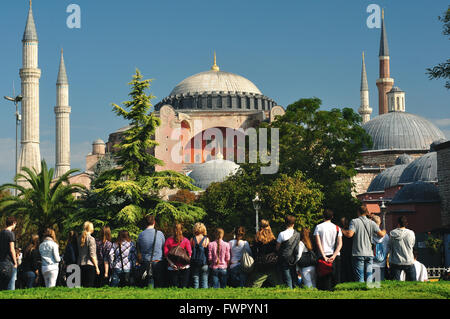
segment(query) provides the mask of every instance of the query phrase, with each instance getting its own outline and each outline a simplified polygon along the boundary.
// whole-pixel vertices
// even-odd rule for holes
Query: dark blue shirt
[[[150,261],[153,246],[153,242],[155,237],[155,229],[147,229],[141,233],[138,238],[137,242],[137,246],[139,251],[142,255],[143,261]],[[154,250],[153,261],[159,260],[163,260],[163,255],[165,240],[165,236],[161,231],[157,231],[155,248]]]

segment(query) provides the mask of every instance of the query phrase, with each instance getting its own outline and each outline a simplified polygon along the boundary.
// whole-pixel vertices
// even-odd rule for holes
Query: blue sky
[[[323,100],[323,110],[335,107],[351,107],[356,110],[360,103],[359,96],[361,61],[361,53],[365,50],[371,102],[375,117],[378,109],[376,81],[378,75],[379,29],[369,29],[366,24],[368,4],[375,3],[385,8],[391,58],[391,74],[398,86],[405,90],[407,111],[423,116],[434,122],[450,137],[450,91],[445,89],[443,80],[429,81],[425,69],[446,60],[450,51],[450,41],[442,35],[442,23],[436,19],[448,8],[448,1],[318,0],[314,1],[296,0],[190,0],[131,0],[127,1],[85,0],[33,0],[33,8],[39,39],[39,66],[42,71],[40,95],[41,154],[52,167],[54,163],[55,118],[53,111],[56,98],[55,86],[59,63],[60,50],[63,46],[70,85],[72,167],[85,169],[85,157],[91,150],[91,142],[98,138],[107,140],[109,133],[128,124],[115,116],[111,109],[111,103],[120,103],[128,99],[128,84],[136,67],[148,78],[154,79],[151,91],[156,97],[154,104],[169,94],[174,86],[188,76],[211,68],[213,51],[217,50],[218,64],[222,70],[239,74],[253,81],[264,94],[285,106],[300,98],[317,96]],[[0,96],[12,94],[12,81],[20,91],[21,42],[28,10],[28,0],[2,0],[0,6],[0,34],[2,46],[0,53]],[[13,105],[2,99],[0,105],[0,184],[13,179],[15,125]],[[66,8],[73,2],[81,7],[82,29],[68,29]]]

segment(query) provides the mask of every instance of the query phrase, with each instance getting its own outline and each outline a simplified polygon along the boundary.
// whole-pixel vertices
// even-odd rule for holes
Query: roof
[[[26,26],[23,37],[23,42],[34,41],[38,41],[38,37],[37,33],[32,9],[31,2],[30,1],[30,6],[27,19]]]
[[[387,169],[381,173],[377,175],[368,188],[367,192],[376,192],[383,191],[388,188],[393,186],[398,185],[399,179],[407,165],[397,165]]]
[[[363,91],[367,91],[369,90],[368,85],[367,74],[366,72],[365,57],[363,52],[362,62],[362,66],[361,81],[361,86],[360,90]]]
[[[182,94],[193,94],[197,93],[199,94],[209,92],[223,92],[227,93],[232,92],[244,92],[262,95],[261,91],[249,80],[239,75],[227,72],[221,71],[210,70],[208,71],[199,73],[187,78],[178,84],[172,91],[170,95],[171,96]]]
[[[380,49],[379,56],[389,56],[389,49],[387,35],[384,17],[384,12],[383,10],[382,21],[381,34],[380,45]]]
[[[372,150],[387,150],[391,149],[400,150],[430,150],[430,144],[445,137],[444,133],[427,119],[410,113],[402,112],[390,112],[376,117],[362,126],[372,138],[373,142]]]
[[[202,189],[207,189],[209,185],[215,182],[222,182],[228,177],[235,174],[238,170],[240,166],[234,162],[226,160],[221,158],[209,161],[202,164],[194,165],[192,166],[193,170],[189,175],[194,181],[194,185]]]
[[[426,203],[440,203],[439,189],[433,183],[418,181],[413,183],[405,185],[403,188],[398,191],[393,199],[389,204],[403,204]]]
[[[57,85],[66,84],[68,84],[68,79],[65,65],[64,60],[63,51],[61,51],[61,57],[59,69],[57,81]]]
[[[434,182],[438,182],[437,171],[437,152],[431,152],[417,159],[408,165],[404,170],[399,180],[399,184],[413,183],[417,181]]]

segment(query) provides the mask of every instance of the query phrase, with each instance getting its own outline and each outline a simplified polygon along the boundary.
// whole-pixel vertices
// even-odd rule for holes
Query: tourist
[[[15,235],[13,231],[16,227],[17,223],[16,219],[13,217],[6,217],[6,228],[0,232],[0,290],[6,290],[11,287],[10,284],[12,282],[14,273],[17,273],[17,269],[18,265],[16,256],[15,251]]]
[[[389,239],[389,235],[386,234],[384,237],[373,236],[372,241],[373,245],[375,245],[373,265],[373,272],[374,276],[373,281],[375,282],[380,281],[384,281],[386,277],[386,259],[388,248]],[[377,225],[379,228],[381,224],[381,218],[376,215],[372,215],[371,218]]]
[[[283,282],[287,287],[292,288],[296,287],[297,277],[296,268],[295,264],[297,255],[294,251],[298,248],[300,241],[300,235],[294,228],[296,219],[294,216],[288,215],[285,220],[286,229],[278,235],[276,249],[279,255],[278,262],[279,271],[280,271]]]
[[[208,258],[211,271],[212,285],[213,288],[225,288],[227,285],[227,270],[230,260],[230,248],[229,244],[223,241],[224,233],[224,229],[218,228],[215,232],[215,240],[209,244],[208,249]]]
[[[207,252],[208,246],[210,242],[207,236],[207,231],[205,225],[202,223],[196,223],[193,228],[193,233],[194,235],[190,243],[192,248],[191,267],[191,274],[193,282],[193,286],[195,289],[202,288],[208,288],[208,277],[209,271],[207,261]]]
[[[59,253],[59,247],[56,241],[56,235],[53,229],[48,228],[44,233],[44,241],[39,245],[39,250],[41,257],[41,269],[45,284],[47,288],[55,287],[57,281],[59,270],[59,264],[61,260]]]
[[[152,288],[157,287],[164,287],[164,282],[165,268],[163,260],[164,245],[166,240],[163,232],[155,230],[156,222],[154,215],[149,215],[145,217],[146,229],[138,235],[137,246],[138,260],[141,266],[147,273],[144,280],[144,285]]]
[[[134,283],[134,279],[132,273],[136,265],[137,255],[136,248],[129,235],[129,232],[125,230],[121,230],[118,235],[117,241],[112,245],[109,255],[109,264],[111,267],[112,274],[111,275],[111,281],[110,285],[113,287],[121,287],[132,286]]]
[[[347,238],[346,236],[342,236],[342,247],[340,252],[341,258],[341,276],[340,281],[341,283],[346,282],[353,282],[354,278],[352,270],[352,250],[353,238]],[[340,225],[342,230],[349,230],[349,222],[346,217],[342,217],[340,221]]]
[[[36,235],[32,235],[30,243],[25,250],[23,257],[22,266],[22,271],[23,275],[22,275],[25,288],[32,288],[37,287],[39,279],[39,270],[41,267],[41,257],[39,251],[40,240],[39,235],[35,234]]]
[[[169,287],[187,288],[189,284],[190,267],[189,263],[192,252],[190,242],[188,239],[183,236],[183,227],[181,223],[176,223],[173,229],[173,235],[166,240],[164,247],[164,251],[168,264]]]
[[[400,280],[402,271],[406,272],[406,281],[416,281],[416,273],[414,265],[414,256],[413,251],[415,243],[415,235],[413,231],[406,228],[408,225],[407,217],[403,216],[398,218],[398,227],[390,232],[389,249],[389,266],[394,280]]]
[[[300,274],[304,286],[310,288],[317,288],[316,279],[316,267],[315,263],[311,258],[310,260],[312,261],[310,265],[306,265],[303,267],[298,264],[296,269],[298,274]],[[298,255],[297,259],[301,260],[303,254],[314,254],[313,250],[313,246],[311,241],[310,230],[307,228],[303,228],[300,233],[301,237],[301,242],[300,240]]]
[[[81,269],[81,286],[86,288],[89,287],[94,287],[95,280],[96,276],[100,275],[100,271],[98,266],[96,244],[94,237],[91,236],[94,231],[93,223],[86,221],[83,227],[83,231],[79,239],[78,252],[79,250],[78,263]]]
[[[66,265],[67,266],[75,264],[78,264],[78,259],[79,255],[78,250],[78,234],[74,231],[70,231],[68,237],[66,248],[63,257],[64,261]]]
[[[417,260],[418,254],[417,255],[417,250],[414,249],[413,253],[414,255],[414,264],[416,276],[416,281],[423,282],[429,282],[428,273],[426,266],[421,263]],[[406,277],[405,273],[403,270],[401,273],[401,281],[405,281]]]
[[[256,234],[254,243],[252,247],[252,254],[254,258],[255,265],[253,270],[248,279],[247,287],[260,288],[263,286],[269,286],[274,287],[282,283],[279,274],[277,265],[278,257],[276,249],[276,239],[270,227],[269,221],[263,219],[260,222],[260,229]]]
[[[323,214],[324,222],[317,225],[314,232],[315,242],[317,246],[319,256],[318,257],[327,262],[332,264],[332,270],[329,274],[321,276],[319,273],[317,285],[318,289],[332,291],[336,285],[340,283],[341,266],[340,251],[342,247],[342,232],[339,227],[332,222],[334,215],[333,211],[330,209],[326,209]]]
[[[244,251],[247,251],[248,254],[252,255],[249,243],[244,239],[245,235],[245,227],[237,227],[235,234],[235,238],[229,242],[230,248],[230,257],[231,255],[230,264],[230,281],[233,287],[244,287],[247,279],[247,275],[241,268],[241,261]]]
[[[375,235],[381,238],[385,236],[386,232],[385,230],[381,230],[376,223],[369,219],[369,213],[365,205],[358,208],[358,218],[352,220],[348,230],[343,230],[343,235],[349,238],[353,237],[352,256],[352,265],[355,281],[371,283],[373,275],[373,259],[374,257],[372,245],[372,239]]]
[[[95,287],[101,287],[105,286],[109,284],[110,271],[109,270],[109,253],[112,247],[111,236],[111,230],[109,226],[105,226],[100,230],[98,239],[96,241],[96,251],[98,267],[100,271],[100,274],[96,276],[95,283]]]

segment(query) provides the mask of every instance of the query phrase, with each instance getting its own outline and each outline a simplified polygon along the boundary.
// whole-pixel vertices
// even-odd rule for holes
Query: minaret
[[[361,115],[363,120],[362,121],[363,124],[369,121],[370,121],[370,117],[372,113],[372,108],[370,108],[369,103],[369,91],[367,77],[366,69],[364,52],[363,51],[362,59],[362,63],[361,84],[360,93],[361,101],[361,105],[358,111],[360,115]]]
[[[69,105],[69,85],[64,61],[63,50],[61,50],[61,58],[56,86],[57,87],[56,96],[56,105],[54,109],[56,117],[56,151],[55,153],[56,157],[55,174],[54,178],[58,178],[70,170],[70,118],[71,108]]]
[[[384,8],[382,11],[382,24],[380,46],[379,60],[380,66],[380,78],[376,82],[378,88],[379,94],[379,115],[383,114],[388,113],[388,101],[387,94],[392,88],[394,84],[394,79],[390,78],[390,60],[388,43],[385,24],[384,17]]]
[[[23,67],[20,71],[22,97],[23,95],[22,106],[21,146],[21,151],[18,164],[18,171],[21,172],[21,167],[27,167],[35,170],[39,173],[41,169],[39,118],[39,80],[41,76],[41,71],[38,67],[38,39],[32,9],[32,4],[30,0],[30,6],[25,31],[23,37]],[[19,181],[19,184],[27,186],[23,182]]]

